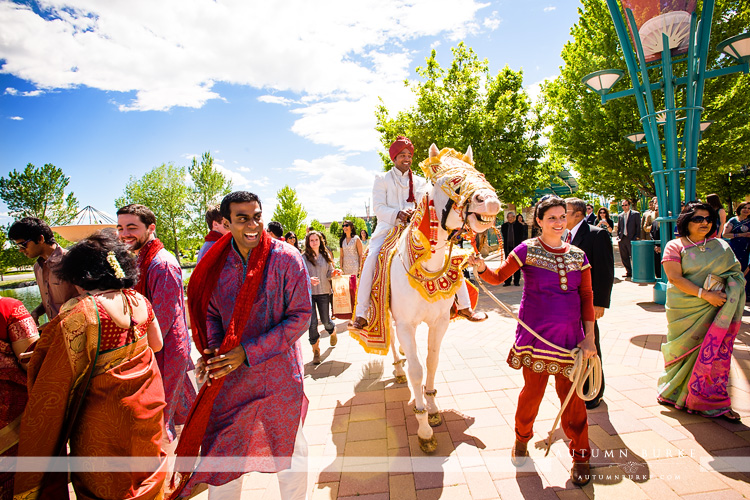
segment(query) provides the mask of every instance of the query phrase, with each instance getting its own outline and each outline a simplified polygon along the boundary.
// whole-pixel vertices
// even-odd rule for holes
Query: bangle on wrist
[[[704,290],[703,288],[699,288],[698,294],[697,296],[698,298],[702,298],[702,293],[703,295]]]

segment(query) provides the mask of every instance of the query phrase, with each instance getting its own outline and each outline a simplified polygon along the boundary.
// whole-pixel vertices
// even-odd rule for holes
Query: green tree
[[[329,226],[328,230],[331,234],[333,236],[338,240],[342,235],[343,234],[343,230],[340,225],[338,221],[332,221],[330,225]]]
[[[21,173],[16,170],[11,171],[7,177],[0,177],[0,197],[7,205],[11,216],[17,218],[29,216],[40,218],[52,226],[66,224],[70,222],[78,211],[78,202],[72,192],[65,195],[65,190],[70,180],[61,169],[51,164],[45,164],[41,169],[29,163]]]
[[[655,192],[647,148],[636,149],[623,136],[642,130],[635,97],[619,98],[602,105],[599,96],[587,90],[581,82],[582,77],[594,71],[607,68],[622,69],[626,75],[613,91],[632,87],[619,43],[608,8],[602,0],[581,0],[579,21],[571,29],[573,40],[565,45],[562,52],[564,63],[559,77],[543,86],[542,102],[546,109],[546,122],[550,127],[550,160],[559,165],[571,164],[578,174],[581,190],[619,198],[637,198],[641,195],[652,196]],[[746,111],[750,102],[750,77],[733,75],[706,81],[703,119],[718,120],[704,135],[699,148],[698,194],[715,191],[726,200],[730,193],[727,173],[739,170],[750,154],[750,127]],[[750,23],[750,9],[740,0],[717,0],[707,65],[709,69],[726,65],[726,59],[720,60],[715,48],[718,41],[743,31]],[[656,93],[655,108],[663,109],[663,95]],[[650,71],[651,82],[660,79],[660,68]],[[675,63],[675,74],[683,74],[684,63]],[[746,192],[739,182],[734,193]]]
[[[305,233],[304,222],[307,217],[307,213],[298,200],[296,190],[286,185],[277,192],[277,203],[271,220],[281,223],[285,231],[294,231],[297,235]]]
[[[313,228],[315,230],[321,232],[325,231],[325,226],[320,222],[316,219],[314,219],[310,222],[309,226]]]
[[[0,229],[0,280],[4,280],[4,275],[12,268],[19,268],[33,265],[34,260],[26,257],[18,249],[13,243],[8,240],[7,233],[10,224],[1,228]]]
[[[197,158],[193,158],[188,170],[193,184],[190,204],[193,220],[193,236],[199,238],[206,232],[205,215],[209,208],[219,203],[232,189],[232,182],[223,175],[217,168],[213,166],[214,160],[209,152],[205,152],[199,162]]]
[[[190,218],[189,212],[185,210],[191,191],[185,180],[185,168],[176,166],[171,163],[161,165],[148,172],[139,180],[132,176],[125,188],[124,195],[116,200],[115,204],[119,207],[132,203],[140,203],[150,208],[156,216],[156,233],[166,248],[170,249],[180,262],[180,242],[182,238],[189,238]]]
[[[522,72],[505,67],[494,76],[490,74],[488,60],[479,60],[477,53],[462,43],[452,49],[454,60],[449,68],[440,68],[434,49],[423,67],[417,67],[416,72],[424,80],[411,86],[417,101],[411,108],[391,118],[383,101],[376,111],[377,124],[376,129],[381,135],[381,142],[387,148],[397,135],[407,135],[415,145],[415,164],[426,158],[430,144],[434,143],[441,148],[448,146],[464,152],[471,145],[477,169],[484,173],[504,201],[520,203],[528,201],[534,189],[548,182],[551,173],[548,165],[540,162],[545,150],[540,143],[542,123],[523,88]],[[381,152],[386,171],[391,167],[390,158]]]

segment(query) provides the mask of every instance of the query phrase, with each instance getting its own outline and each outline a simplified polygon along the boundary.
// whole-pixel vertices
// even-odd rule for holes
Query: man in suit
[[[602,317],[605,309],[610,307],[610,298],[614,280],[614,259],[612,243],[608,231],[588,224],[585,220],[585,202],[578,198],[567,198],[567,227],[570,232],[570,243],[584,251],[591,266],[591,276],[596,320]],[[596,408],[600,404],[604,389],[604,378],[602,375],[602,386],[594,399],[585,403],[588,409]],[[600,344],[600,334],[597,320],[594,324],[596,350],[601,360],[602,354]]]
[[[515,212],[509,211],[506,218],[506,222],[501,225],[501,233],[503,240],[504,251],[506,256],[510,255],[510,253],[520,242],[517,237],[518,235],[514,224],[516,220]],[[519,269],[514,275],[508,278],[504,283],[504,287],[510,286],[512,281],[515,286],[520,286],[521,272]]]
[[[586,204],[586,210],[585,221],[586,223],[591,225],[595,225],[596,221],[596,214],[594,213],[594,209],[593,205],[589,204]]]
[[[617,233],[619,240],[618,245],[622,262],[626,270],[625,278],[632,277],[632,253],[631,242],[639,239],[641,231],[641,226],[640,213],[635,210],[631,210],[631,205],[629,200],[623,198],[622,203],[623,212],[618,215],[618,224]]]

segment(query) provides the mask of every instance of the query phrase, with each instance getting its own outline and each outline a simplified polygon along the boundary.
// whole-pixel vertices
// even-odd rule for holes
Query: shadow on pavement
[[[636,305],[646,311],[651,312],[658,312],[662,313],[665,312],[665,306],[654,302],[637,302]]]
[[[661,344],[666,343],[666,335],[638,335],[630,339],[631,344],[641,347],[645,349],[657,351],[661,351]]]

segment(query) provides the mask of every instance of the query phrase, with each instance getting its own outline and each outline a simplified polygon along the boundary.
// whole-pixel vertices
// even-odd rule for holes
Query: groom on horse
[[[366,318],[370,302],[374,274],[380,250],[389,231],[398,224],[406,225],[412,217],[416,204],[421,196],[427,189],[427,181],[422,177],[413,174],[411,168],[414,150],[412,142],[404,136],[398,136],[389,149],[389,155],[395,166],[387,172],[376,177],[373,187],[373,206],[377,221],[377,226],[368,246],[368,253],[362,268],[358,285],[355,318],[349,324],[349,329],[360,330],[369,325]],[[484,321],[488,316],[484,313],[478,313],[472,310],[468,290],[464,281],[456,294],[458,301],[458,314],[473,322]]]

